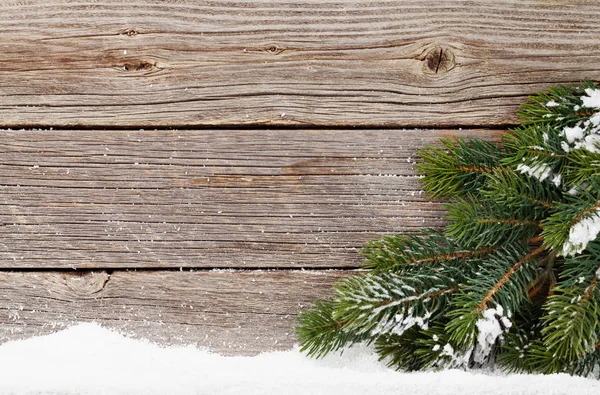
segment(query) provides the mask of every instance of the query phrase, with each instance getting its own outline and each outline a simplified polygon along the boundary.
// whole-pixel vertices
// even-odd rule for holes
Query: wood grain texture
[[[309,271],[165,272],[132,272],[118,271],[109,275],[105,272],[32,272],[28,273],[0,272],[0,342],[51,333],[80,322],[96,322],[106,327],[163,344],[196,344],[224,354],[250,355],[265,351],[289,349],[296,341],[293,327],[297,325],[296,315],[301,309],[306,308],[317,298],[331,295],[331,285],[342,276],[348,275],[349,271]]]
[[[362,260],[358,253],[366,241],[391,232],[414,232],[423,226],[442,226],[443,206],[423,196],[414,166],[418,149],[445,136],[480,137],[493,140],[501,136],[499,131],[473,130],[454,131],[344,130],[134,131],[47,131],[0,131],[0,268],[177,268],[182,267],[215,268],[295,268],[357,267]]]
[[[489,126],[516,122],[515,111],[528,95],[555,83],[575,82],[585,78],[600,79],[600,3],[595,0],[541,0],[451,1],[417,0],[374,2],[347,0],[328,2],[313,0],[249,0],[244,2],[191,0],[151,1],[39,1],[0,2],[0,124],[7,126],[167,127],[189,125],[354,125],[399,127],[414,126]]]

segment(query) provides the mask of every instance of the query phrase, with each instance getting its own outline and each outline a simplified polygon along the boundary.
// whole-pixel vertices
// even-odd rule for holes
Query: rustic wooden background
[[[393,1],[313,0],[27,1],[0,1],[0,180],[0,341],[51,332],[76,322],[93,321],[166,344],[193,343],[227,354],[247,354],[288,348],[295,342],[293,328],[297,312],[328,293],[332,283],[361,265],[360,250],[365,241],[392,232],[411,232],[423,226],[440,226],[443,222],[442,206],[423,196],[414,167],[419,147],[449,136],[473,136],[495,139],[517,121],[515,111],[528,95],[553,84],[600,79],[600,3],[596,0]]]

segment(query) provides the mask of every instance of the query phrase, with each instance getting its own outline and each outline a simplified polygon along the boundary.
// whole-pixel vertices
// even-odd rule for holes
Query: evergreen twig
[[[374,343],[380,358],[396,369],[419,370],[428,368],[471,367],[494,361],[510,372],[568,373],[586,375],[600,368],[600,239],[600,117],[600,88],[588,80],[578,85],[555,87],[534,96],[521,109],[522,125],[503,136],[501,146],[477,139],[442,140],[442,146],[425,147],[420,153],[423,162],[419,164],[425,190],[431,197],[447,199],[447,224],[443,230],[427,229],[412,235],[392,235],[368,243],[363,254],[367,271],[342,280],[335,286],[332,298],[316,302],[313,308],[301,313],[297,333],[303,351],[316,358],[358,342]]]

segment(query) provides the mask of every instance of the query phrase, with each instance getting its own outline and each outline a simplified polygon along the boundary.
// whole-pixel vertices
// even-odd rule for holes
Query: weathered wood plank
[[[135,2],[119,0],[96,2],[40,0],[0,3],[0,123],[6,126],[100,126],[165,127],[187,125],[318,125],[421,126],[502,125],[515,122],[515,111],[528,95],[551,84],[576,81],[586,78],[600,79],[600,3],[595,0],[552,1],[540,0],[453,1],[413,0],[390,2],[287,0],[249,0],[244,2],[185,0]]]
[[[368,240],[390,232],[413,232],[423,226],[442,226],[443,209],[440,203],[429,201],[422,193],[414,167],[418,148],[446,136],[476,136],[496,140],[502,132],[485,130],[433,130],[429,131],[365,130],[163,131],[0,131],[0,268],[43,268],[240,267],[290,268],[357,267],[362,260],[357,251]]]
[[[289,349],[296,340],[293,328],[296,324],[296,314],[319,297],[331,295],[330,285],[349,271],[309,271],[165,272],[132,272],[118,271],[109,275],[105,272],[28,272],[0,272],[0,342],[49,333],[79,322],[96,322],[134,336],[142,337],[164,344],[196,344],[221,353],[250,355],[265,351]]]

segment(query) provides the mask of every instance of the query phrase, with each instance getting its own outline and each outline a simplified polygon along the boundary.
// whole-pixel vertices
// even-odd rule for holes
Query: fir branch
[[[600,89],[590,81],[579,85],[557,87],[534,96],[522,110],[523,124],[503,137],[503,147],[479,140],[442,140],[442,147],[428,147],[421,151],[424,188],[433,197],[449,197],[447,225],[443,231],[426,230],[417,235],[389,236],[370,243],[364,250],[368,272],[342,280],[335,286],[333,299],[317,302],[311,311],[301,314],[301,326],[297,329],[303,350],[313,356],[320,356],[358,341],[374,342],[381,358],[393,367],[411,370],[438,367],[466,367],[480,365],[494,359],[509,371],[584,374],[600,368],[600,239],[600,167]]]
[[[564,289],[558,286],[554,290],[555,294],[549,297],[547,305],[547,313],[544,317],[545,326],[542,332],[544,336],[544,344],[548,350],[552,352],[553,357],[568,363],[574,362],[584,357],[595,350],[595,346],[598,341],[598,316],[600,312],[600,307],[597,302],[590,297],[592,293],[598,292],[594,282],[585,287],[591,292],[586,295],[586,290],[581,288]]]
[[[538,341],[531,338],[529,333],[520,330],[517,334],[511,333],[505,335],[505,340],[501,346],[501,350],[498,355],[496,361],[503,369],[507,373],[533,373],[536,369],[535,365],[536,361],[535,352],[532,352],[535,347],[541,347]]]
[[[536,347],[541,346],[541,331],[542,327],[540,320],[543,314],[542,304],[538,303],[529,303],[525,302],[512,318],[513,324],[510,331],[504,335],[504,340],[500,347],[496,360],[506,373],[520,373],[525,372],[530,373],[536,370],[535,365],[536,358],[533,351]]]
[[[444,340],[447,336],[442,325],[438,325],[426,330],[422,330],[417,328],[412,328],[401,335],[385,335],[379,336],[375,344],[376,350],[380,356],[379,361],[385,361],[388,367],[410,371],[426,369],[435,365],[443,352],[441,344],[444,344]]]
[[[564,362],[573,363],[588,354],[595,351],[596,345],[600,339],[600,323],[598,319],[600,315],[600,287],[598,283],[600,275],[600,242],[593,242],[583,254],[565,259],[563,274],[564,278],[555,288],[546,305],[546,314],[543,318],[545,326],[542,332],[544,336],[544,344],[553,354],[557,358]]]
[[[490,174],[484,188],[480,191],[486,200],[493,200],[497,204],[512,209],[518,209],[525,206],[533,213],[532,217],[536,220],[540,220],[550,215],[550,210],[556,206],[556,202],[562,198],[562,194],[561,190],[551,183],[543,183],[537,182],[533,177],[512,171],[503,171]]]
[[[544,251],[541,247],[530,252],[526,245],[520,245],[515,248],[505,248],[492,255],[484,264],[485,271],[479,271],[468,285],[461,288],[461,292],[453,300],[453,308],[445,315],[452,320],[445,326],[451,341],[464,351],[472,350],[477,352],[479,363],[489,356],[492,349],[490,344],[475,347],[478,332],[478,325],[486,315],[491,303],[500,317],[504,311],[509,316],[518,309],[522,303],[528,301],[527,287],[537,275],[537,262],[536,257]],[[483,340],[479,338],[479,344]],[[508,324],[503,324],[508,328]]]
[[[550,88],[546,91],[535,94],[528,99],[530,103],[522,105],[521,109],[518,113],[522,121],[522,125],[542,124],[550,126],[557,129],[575,125],[594,114],[597,110],[593,109],[583,108],[583,102],[581,98],[585,93],[585,89],[599,89],[594,83],[586,80],[582,83],[577,85],[561,85]]]
[[[593,371],[598,371],[600,368],[600,343],[598,343],[594,352],[588,354],[583,358],[573,363],[571,368],[568,372],[573,375],[585,376],[589,376]]]
[[[438,230],[430,229],[422,231],[419,235],[397,235],[387,236],[381,239],[369,242],[365,248],[363,255],[367,260],[362,268],[370,269],[374,272],[407,270],[416,266],[425,265],[458,264],[472,258],[484,257],[494,251],[495,247],[464,248]]]
[[[429,146],[421,150],[419,154],[424,162],[416,165],[423,175],[422,181],[426,192],[434,198],[461,195],[468,193],[476,193],[483,184],[487,174],[499,168],[499,162],[504,156],[502,151],[495,145],[482,140],[456,140],[442,139],[443,148]]]
[[[588,303],[590,300],[592,296],[597,290],[599,277],[595,276],[586,288],[584,292],[583,296],[581,299],[581,303]]]
[[[593,214],[600,209],[600,200],[598,201],[597,201],[580,212],[570,221],[569,226],[571,227],[573,226],[584,219],[584,218],[588,217],[592,214]]]
[[[367,334],[374,336],[382,334],[401,334],[415,325],[422,328],[427,328],[429,321],[434,320],[446,310],[449,295],[457,291],[460,281],[464,279],[463,270],[451,266],[442,272],[424,269],[409,276],[405,276],[400,273],[388,272],[363,276],[352,276],[345,279],[335,286],[334,307],[333,318],[339,322],[344,322],[340,329],[351,331],[360,335]]]
[[[564,138],[561,133],[557,133],[556,129],[547,124],[540,124],[538,125],[520,126],[503,135],[502,144],[506,154],[505,158],[500,161],[504,165],[515,169],[519,164],[526,163],[533,163],[546,161],[549,166],[556,167],[565,160],[567,155],[563,148]]]
[[[419,360],[416,352],[420,347],[417,341],[422,335],[420,331],[412,328],[401,335],[388,335],[378,336],[375,346],[380,361],[385,361],[387,366],[400,370],[400,369],[408,371],[420,370],[425,367]]]
[[[514,219],[496,218],[481,218],[476,220],[476,223],[481,224],[495,224],[510,225],[511,227],[518,226],[532,227],[539,228],[541,222],[533,220]]]
[[[577,188],[582,185],[586,185],[591,180],[600,180],[600,153],[590,151],[586,149],[580,148],[571,151],[568,155],[568,163],[565,167],[566,173],[565,182],[568,187],[573,186],[574,188],[573,193],[577,192]]]
[[[517,241],[531,239],[541,228],[541,223],[535,219],[535,211],[529,206],[521,206],[517,208],[503,206],[493,201],[488,201],[484,204],[473,197],[468,197],[464,199],[456,199],[451,203],[447,205],[449,223],[446,228],[446,234],[460,243],[467,246],[485,246],[507,244]]]
[[[574,195],[567,194],[563,197],[563,201],[558,204],[551,215],[542,222],[543,231],[541,235],[544,239],[545,246],[563,255],[571,255],[583,251],[589,242],[595,238],[596,234],[590,233],[588,231],[596,221],[600,221],[600,200],[597,200],[597,196],[600,196],[600,184],[596,182],[591,182],[585,190],[580,190],[578,194]]]
[[[548,124],[542,125],[534,125],[518,128],[503,136],[503,145],[508,155],[502,161],[503,165],[512,168],[515,172],[530,176],[541,182],[541,185],[546,184],[550,184],[559,187],[563,183],[564,167],[567,162],[567,156],[563,146],[565,143],[563,135],[559,133]]]
[[[563,360],[558,358],[542,343],[537,341],[532,344],[530,355],[531,353],[530,365],[531,363],[531,371],[539,372],[544,374],[567,373],[573,375],[587,376],[600,366],[600,349],[596,349],[594,352],[587,354],[578,360],[572,361]]]
[[[528,264],[531,265],[532,259],[539,255],[544,251],[544,247],[538,247],[538,248],[524,256],[513,265],[509,269],[489,290],[485,296],[477,305],[476,310],[479,312],[483,312],[487,307],[490,302],[495,301],[495,296],[500,290],[506,286],[506,285],[517,272],[523,270],[524,266]],[[513,311],[515,311],[517,306],[514,306],[514,303],[510,303],[513,305]],[[531,280],[527,279],[526,284]]]
[[[307,355],[320,358],[331,352],[351,345],[355,343],[369,340],[369,337],[365,335],[358,335],[354,332],[342,329],[343,323],[334,319],[333,316],[334,307],[331,300],[317,300],[312,309],[301,311],[298,321],[300,325],[295,328],[300,347],[300,351],[307,353]]]

